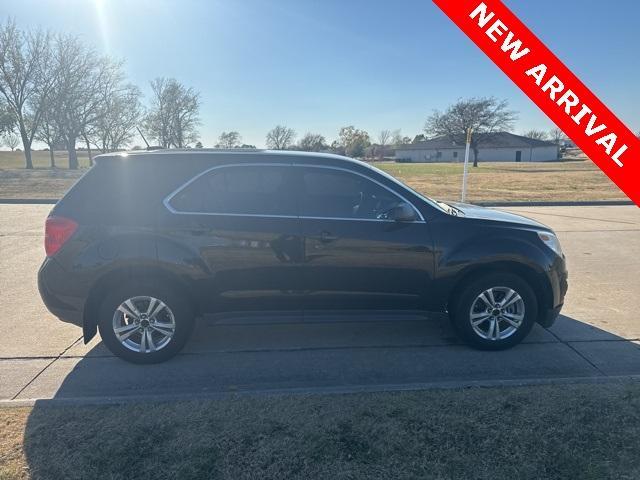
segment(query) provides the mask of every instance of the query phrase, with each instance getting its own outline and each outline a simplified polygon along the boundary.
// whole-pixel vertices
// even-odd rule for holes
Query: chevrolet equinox
[[[86,343],[99,331],[104,344],[117,356],[135,363],[156,363],[174,356],[186,344],[197,316],[226,311],[345,310],[414,310],[448,312],[457,334],[472,347],[491,350],[506,349],[520,342],[537,322],[548,328],[558,316],[567,288],[566,262],[557,237],[548,227],[525,217],[471,205],[436,201],[413,190],[372,165],[335,155],[242,150],[167,150],[98,156],[94,165],[52,209],[45,226],[45,258],[38,275],[39,290],[48,309],[59,318],[82,327]]]

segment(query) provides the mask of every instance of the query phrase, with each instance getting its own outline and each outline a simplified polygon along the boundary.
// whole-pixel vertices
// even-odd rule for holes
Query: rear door
[[[291,166],[286,164],[247,164],[215,167],[201,174],[165,201],[171,213],[171,224],[175,225],[172,236],[188,244],[191,251],[196,252],[193,265],[203,264],[206,272],[196,283],[207,311],[241,310],[287,310],[299,308],[300,264],[303,257],[303,248],[297,215]]]
[[[301,232],[305,240],[305,254],[302,272],[302,284],[306,292],[304,306],[310,309],[422,309],[430,289],[433,266],[433,255],[428,227],[419,214],[415,222],[397,222],[385,219],[385,213],[405,199],[382,184],[358,173],[332,167],[299,165],[296,169]]]

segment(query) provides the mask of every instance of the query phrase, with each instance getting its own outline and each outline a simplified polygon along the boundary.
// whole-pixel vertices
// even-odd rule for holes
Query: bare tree
[[[9,132],[5,132],[2,136],[3,143],[11,149],[11,151],[15,151],[16,147],[18,146],[20,142],[20,138],[15,134],[16,133],[11,131]]]
[[[401,130],[397,129],[392,132],[391,144],[394,145],[399,145],[411,143],[411,139],[407,136],[403,136]]]
[[[547,133],[547,132],[540,130],[533,129],[522,133],[522,136],[533,139],[540,140],[547,140],[549,137]]]
[[[296,132],[291,128],[282,125],[278,125],[268,132],[266,136],[266,143],[268,148],[276,150],[284,150],[288,148],[293,144],[296,134]]]
[[[517,116],[515,112],[508,109],[508,102],[504,100],[498,100],[493,97],[473,98],[460,100],[442,112],[435,110],[427,120],[424,130],[427,135],[433,137],[446,136],[453,142],[464,145],[468,129],[473,129],[473,133],[470,146],[474,154],[474,167],[478,167],[478,155],[481,144],[489,141],[494,133],[512,130]]]
[[[91,135],[93,142],[102,152],[115,151],[126,147],[134,136],[135,128],[140,121],[142,109],[140,100],[141,94],[139,89],[134,85],[126,84],[118,87],[108,97],[102,107],[103,112],[97,119]]]
[[[379,132],[378,137],[378,141],[379,147],[377,152],[380,159],[384,158],[386,152],[386,148],[389,144],[392,138],[392,134],[390,130],[385,129]]]
[[[302,151],[319,152],[327,149],[328,147],[325,137],[320,134],[316,134],[308,132],[299,140],[298,148]]]
[[[44,105],[32,100],[37,96],[43,100],[51,87],[56,75],[51,69],[50,54],[51,35],[41,30],[30,32],[24,32],[18,29],[14,21],[8,20],[4,25],[0,25],[0,93],[5,99],[8,107],[16,122],[18,132],[22,141],[25,158],[25,165],[26,169],[32,169],[31,146],[39,125]]]
[[[390,130],[385,129],[385,130],[380,131],[378,135],[378,141],[379,145],[383,146],[388,145],[392,137],[392,134]]]
[[[145,120],[145,128],[150,137],[154,139],[164,148],[183,148],[192,143],[197,141],[199,136],[198,127],[200,123],[199,115],[200,103],[200,94],[191,87],[187,88],[175,79],[157,78],[151,82],[152,93],[152,103]]]
[[[13,114],[8,106],[0,96],[0,135],[6,133],[14,131],[15,127],[15,118]]]
[[[215,148],[224,148],[228,149],[241,147],[240,146],[242,142],[242,138],[237,131],[231,131],[227,132],[222,132],[218,139],[218,143]]]
[[[94,50],[87,48],[81,40],[74,36],[59,36],[56,41],[54,52],[54,59],[58,74],[50,100],[55,108],[55,120],[56,126],[66,145],[69,158],[69,169],[79,168],[75,144],[81,136],[87,145],[89,142],[89,136],[93,134],[96,123],[105,113],[104,106],[108,103],[121,84],[123,76],[121,62],[116,62],[108,57],[99,57]]]
[[[554,128],[550,130],[549,135],[550,140],[555,144],[559,146],[562,145],[567,138],[565,134],[561,129],[557,128]]]
[[[55,121],[55,112],[53,106],[48,105],[44,108],[40,127],[36,134],[35,139],[44,143],[48,146],[50,159],[50,168],[56,168],[55,157],[55,149],[64,143]]]

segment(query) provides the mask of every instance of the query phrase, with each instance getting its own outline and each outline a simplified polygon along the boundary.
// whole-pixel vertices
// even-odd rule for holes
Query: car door
[[[303,246],[298,223],[291,165],[279,164],[247,164],[214,167],[198,175],[164,202],[171,212],[171,236],[186,245],[196,255],[190,260],[196,272],[201,265],[205,273],[200,275],[196,283],[199,294],[207,311],[242,310],[274,310],[299,308],[300,264],[303,258]]]
[[[332,167],[299,165],[296,169],[301,232],[305,239],[304,264],[302,271],[302,284],[307,292],[304,303],[306,309],[418,309],[424,307],[432,279],[433,265],[432,245],[428,227],[417,210],[415,220],[399,222],[386,218],[393,207],[409,202],[383,184],[359,173]]]

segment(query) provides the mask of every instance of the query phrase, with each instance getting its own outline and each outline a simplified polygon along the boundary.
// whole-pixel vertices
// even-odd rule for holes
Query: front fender
[[[439,257],[436,267],[438,277],[448,277],[452,275],[456,276],[470,268],[500,262],[512,262],[524,265],[539,273],[543,273],[551,268],[552,260],[540,247],[524,239],[492,236],[481,236],[467,239]]]
[[[437,253],[435,273],[436,281],[435,297],[444,300],[439,308],[445,308],[455,289],[461,282],[473,274],[489,270],[499,270],[508,271],[525,276],[537,288],[543,292],[545,303],[553,301],[547,297],[550,293],[549,274],[553,267],[554,258],[539,245],[535,243],[536,231],[518,230],[511,233],[508,228],[500,229],[491,228],[483,229],[472,229],[473,234],[468,234],[469,230],[448,233],[448,238],[444,239],[436,249]],[[457,243],[453,238],[458,238]]]

